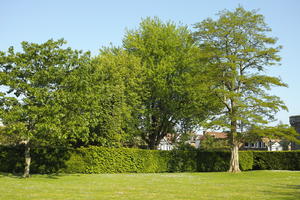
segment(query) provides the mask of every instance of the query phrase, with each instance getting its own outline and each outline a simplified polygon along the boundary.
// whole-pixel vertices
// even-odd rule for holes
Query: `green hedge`
[[[274,152],[258,151],[253,151],[253,155],[254,161],[253,169],[266,170],[300,170],[300,151],[278,151]]]
[[[32,148],[31,153],[31,164],[30,169],[31,173],[54,173],[58,172],[62,169],[67,168],[66,161],[70,159],[71,154],[70,149],[64,148],[60,148],[49,147],[45,148]],[[19,173],[23,172],[24,168],[24,145],[18,145],[16,146],[0,146],[0,171],[5,172]]]
[[[228,171],[230,162],[231,152],[229,151],[199,151],[197,161],[198,159],[198,167],[197,171],[212,172],[224,171]],[[241,170],[245,171],[247,170],[251,170],[253,165],[253,153],[250,151],[240,151],[239,154],[239,158],[240,166]]]
[[[62,169],[62,172],[69,173],[121,173],[130,172],[143,173],[166,172],[189,172],[196,171],[196,161],[197,151],[161,151],[147,150],[135,149],[121,148],[115,149],[100,147],[89,147],[87,148],[80,148],[73,151],[70,158],[66,163],[66,168]]]
[[[145,172],[143,173],[152,172],[164,172],[168,171],[168,158],[169,160],[168,152],[160,151],[151,151],[135,149],[129,149],[121,148],[115,149],[100,147],[89,147],[87,148],[80,148],[73,151],[70,158],[66,163],[66,168],[62,169],[63,172],[70,173],[115,173],[134,172],[138,173]]]
[[[120,148],[115,149],[111,148],[100,147],[90,146],[92,147],[74,149],[45,147],[43,148],[32,148],[31,153],[32,160],[31,165],[31,173],[103,173],[120,173],[131,172],[142,173],[165,172],[188,172],[196,171],[196,151],[160,151],[136,149]],[[23,156],[24,148],[23,146],[0,147],[0,171],[5,172],[22,173],[24,166],[24,160]]]
[[[210,151],[188,150],[159,151],[135,149],[121,148],[116,149],[91,146],[92,147],[74,149],[49,147],[45,148],[32,148],[31,154],[32,158],[31,173],[142,173],[165,172],[191,172],[202,171],[206,172],[217,171],[226,171],[229,169],[230,151]],[[273,169],[300,170],[300,151],[277,152],[255,151],[239,151],[239,157],[241,170],[263,169]],[[24,146],[0,146],[0,171],[18,173],[23,172],[24,162],[23,154],[24,150]]]
[[[23,157],[24,152],[24,148],[21,146],[0,146],[0,171],[3,172],[8,172],[17,173],[23,171],[24,167],[24,155]]]

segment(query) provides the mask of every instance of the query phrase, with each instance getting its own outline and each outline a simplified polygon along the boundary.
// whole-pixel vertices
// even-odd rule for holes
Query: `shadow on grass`
[[[19,179],[23,177],[22,176],[21,174],[14,174],[10,173],[0,172],[0,178],[2,178],[6,177]]]
[[[33,176],[34,177],[49,179],[58,179],[63,176],[65,176],[65,174],[33,174],[32,176],[31,174],[29,178]],[[0,179],[6,177],[16,179],[26,179],[22,177],[22,174],[18,173],[10,173],[0,172]]]
[[[263,193],[265,193],[269,195],[274,197],[274,199],[287,200],[296,200],[300,199],[300,185],[281,185],[283,186],[274,187],[274,190],[270,191],[263,191]]]

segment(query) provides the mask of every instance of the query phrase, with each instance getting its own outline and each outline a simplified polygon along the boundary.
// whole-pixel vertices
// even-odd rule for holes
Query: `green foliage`
[[[253,169],[254,161],[253,152],[251,151],[240,151],[239,154],[239,161],[240,169],[243,171],[251,170]]]
[[[82,147],[76,149],[58,148],[51,147],[35,148],[32,151],[32,159],[33,157],[32,170],[33,173],[54,173],[58,172],[69,173],[124,173],[129,172],[142,173],[165,172],[184,172],[207,171],[225,171],[228,167],[228,160],[230,156],[229,152],[214,152],[191,150],[158,151],[156,150],[146,150],[123,148],[110,148],[90,146],[86,148]],[[0,159],[1,166],[0,171],[9,172],[21,172],[23,164],[22,160],[23,158],[22,154],[24,150],[24,146],[7,146],[2,148]],[[244,167],[241,169],[248,170],[249,168]]]
[[[253,151],[254,163],[253,169],[268,170],[299,170],[300,168],[300,151],[281,151],[273,152],[257,151]]]
[[[54,173],[58,172],[66,167],[65,161],[69,159],[70,155],[70,150],[66,148],[46,147],[38,147],[32,149],[31,154],[32,157],[31,170],[32,173],[43,173],[41,174],[50,173]],[[7,172],[19,173],[23,172],[24,166],[24,145],[15,145],[11,146],[0,146],[0,171]]]
[[[280,124],[279,125],[271,127],[266,126],[262,127],[254,126],[249,130],[249,135],[254,134],[260,137],[262,137],[269,140],[274,139],[286,140],[290,142],[295,142],[300,143],[300,140],[298,139],[300,135],[294,128],[288,125]]]
[[[259,125],[266,124],[274,119],[274,114],[282,109],[288,110],[282,100],[278,97],[267,93],[272,87],[277,86],[286,87],[279,77],[272,77],[265,74],[266,68],[277,64],[280,60],[279,52],[282,46],[275,46],[277,39],[269,36],[270,29],[265,22],[263,15],[259,14],[255,11],[248,11],[240,6],[233,11],[224,10],[217,15],[220,17],[216,20],[209,18],[195,25],[196,30],[194,36],[198,43],[200,48],[207,53],[207,57],[211,66],[211,70],[206,73],[218,82],[212,89],[217,99],[223,104],[224,108],[215,118],[209,121],[210,126],[222,127],[226,130],[230,130],[229,138],[233,153],[230,171],[239,171],[238,167],[237,152],[233,149],[238,149],[242,142],[238,139],[242,138],[243,132],[253,125]]]
[[[198,171],[210,172],[215,171],[226,171],[229,169],[230,153],[229,151],[199,151],[198,154]]]
[[[230,151],[199,151],[198,154],[198,171],[204,171],[208,172],[217,171],[228,171],[229,167],[230,155]],[[253,165],[253,157],[252,152],[248,151],[242,151],[240,152],[239,153],[239,162],[241,170],[245,171],[247,170],[251,170]]]
[[[139,59],[119,49],[113,48],[106,48],[101,50],[101,54],[93,59],[90,64],[81,66],[69,74],[62,85],[66,94],[66,99],[62,99],[61,103],[66,110],[65,126],[70,134],[68,137],[69,141],[76,146],[99,145],[109,147],[118,147],[130,140],[131,135],[134,135],[136,130],[133,128],[136,124],[137,113],[139,108],[140,97],[137,95],[139,90],[142,90],[141,81],[141,68]]]
[[[219,85],[213,89],[217,97],[223,103],[224,107],[223,114],[212,123],[213,124],[227,128],[234,132],[254,124],[265,124],[273,119],[273,114],[281,109],[287,109],[283,102],[277,97],[266,93],[272,86],[287,86],[279,78],[267,76],[263,72],[267,67],[277,64],[280,60],[278,53],[281,47],[273,47],[276,43],[276,39],[268,36],[268,34],[271,30],[264,21],[264,17],[255,11],[248,11],[240,6],[231,12],[227,10],[220,12],[218,20],[207,19],[195,25],[196,31],[194,35],[198,41],[201,48],[205,49],[210,60],[212,71],[211,78],[219,78]]]
[[[193,172],[197,171],[197,150],[195,149],[191,149],[187,150],[174,150],[169,153],[170,159],[168,165],[169,166],[168,169],[169,172]]]
[[[135,173],[148,173],[171,172],[191,172],[202,171],[206,172],[225,171],[229,170],[230,151],[215,151],[191,150],[179,150],[167,151],[147,150],[124,148],[111,148],[91,146],[89,147],[83,147],[75,149],[66,148],[44,147],[37,147],[32,150],[32,155],[33,159],[32,168],[32,173],[126,173],[130,172]],[[241,170],[245,171],[254,169],[259,170],[300,170],[300,151],[286,151],[280,152],[258,151],[239,151],[239,160]],[[24,166],[23,161],[23,156],[24,146],[20,145],[18,146],[0,146],[0,171],[17,173],[22,171]]]
[[[65,170],[65,172],[70,173],[120,173],[131,172],[142,173],[165,172],[194,171],[195,171],[195,158],[196,152],[178,151],[167,151],[145,150],[135,149],[119,148],[115,149],[100,147],[91,147],[85,148],[80,148],[75,150],[72,154],[71,158],[67,161],[66,165],[68,166]]]
[[[6,172],[17,173],[23,171],[24,167],[24,158],[23,153],[24,155],[24,150],[23,146],[19,145],[17,146],[0,146],[0,171],[2,172]]]
[[[89,53],[84,53],[67,48],[61,48],[66,42],[63,40],[54,41],[49,39],[46,43],[40,44],[22,42],[22,52],[15,52],[12,46],[7,53],[1,52],[0,57],[0,85],[6,88],[5,92],[0,95],[0,117],[8,134],[15,136],[18,140],[14,142],[23,141],[40,143],[61,143],[66,133],[64,128],[65,110],[60,103],[65,97],[61,85],[66,75],[76,68],[89,62]]]
[[[34,173],[38,173],[45,174],[61,172],[59,171],[67,167],[65,161],[70,159],[71,152],[69,149],[62,147],[56,148],[58,147],[49,147],[45,148],[41,147],[43,148],[34,148],[31,153],[32,162],[31,165],[31,172]]]
[[[185,26],[178,26],[171,22],[164,23],[157,18],[147,18],[141,21],[138,30],[132,30],[127,32],[123,41],[123,46],[128,53],[141,59],[144,77],[142,84],[144,89],[140,95],[142,98],[142,112],[140,116],[139,130],[143,138],[151,149],[155,149],[158,145],[161,139],[168,133],[183,132],[191,129],[201,121],[211,112],[215,109],[213,98],[209,98],[210,95],[208,82],[206,82],[205,76],[202,72],[206,64],[202,61],[200,49],[195,45],[190,32]]]
[[[229,149],[230,146],[228,144],[228,140],[224,139],[216,138],[212,136],[208,135],[205,135],[205,139],[202,141],[201,142],[201,146],[200,148],[204,150],[225,149]]]

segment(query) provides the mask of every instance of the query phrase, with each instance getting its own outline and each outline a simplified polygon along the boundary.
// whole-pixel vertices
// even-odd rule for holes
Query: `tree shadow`
[[[0,179],[6,177],[17,179],[21,179],[22,178],[22,174],[16,173],[12,173],[0,172]]]
[[[35,177],[49,179],[58,179],[64,176],[71,175],[69,174],[64,174],[55,173],[51,174],[31,174],[29,178],[33,177],[33,176]],[[19,173],[12,173],[0,172],[0,179],[6,177],[14,179],[27,179],[22,177],[23,174]]]
[[[300,199],[300,185],[280,185],[282,186],[272,187],[275,188],[271,191],[261,191],[264,193],[268,193],[266,194],[279,198],[279,196],[281,200],[296,200]]]

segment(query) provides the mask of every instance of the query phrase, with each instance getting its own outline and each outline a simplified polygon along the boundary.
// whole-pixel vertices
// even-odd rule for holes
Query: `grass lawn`
[[[101,200],[107,199],[150,200],[172,200],[177,199],[196,200],[214,200],[218,199],[227,200],[241,200],[245,199],[262,200],[296,200],[300,199],[300,171],[252,171],[235,174],[225,173],[173,173],[151,174],[98,174],[84,175],[80,174],[68,175],[34,175],[28,179],[23,179],[19,177],[2,173],[0,175],[0,199],[3,200]]]

